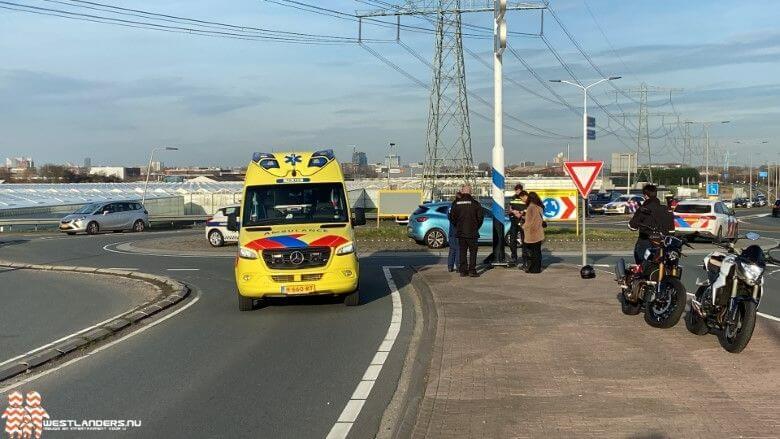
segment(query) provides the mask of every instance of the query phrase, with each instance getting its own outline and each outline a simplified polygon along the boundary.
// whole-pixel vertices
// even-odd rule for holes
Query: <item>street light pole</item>
[[[566,80],[550,80],[550,82],[554,82],[565,83],[580,88],[583,92],[583,129],[582,133],[583,153],[583,161],[588,161],[587,140],[587,103],[588,89],[601,83],[607,81],[615,80],[621,78],[621,76],[610,76],[612,77],[603,78],[591,84],[586,86]],[[583,266],[587,265],[586,225],[587,205],[587,197],[583,197],[582,204],[583,207],[582,212],[582,263]]]
[[[150,175],[151,171],[151,166],[153,158],[155,151],[162,150],[176,151],[179,149],[176,147],[159,147],[157,148],[153,148],[151,152],[147,168],[146,178],[142,198],[142,206],[145,202],[145,198],[147,190]]]

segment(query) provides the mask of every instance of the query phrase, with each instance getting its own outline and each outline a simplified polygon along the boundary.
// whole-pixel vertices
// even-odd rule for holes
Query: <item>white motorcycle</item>
[[[765,253],[759,246],[754,244],[738,251],[732,243],[715,243],[727,252],[714,251],[704,258],[704,267],[709,277],[703,282],[696,281],[699,286],[690,303],[690,310],[685,318],[686,328],[695,335],[704,335],[713,330],[717,333],[721,346],[726,350],[733,353],[740,353],[748,344],[754,331],[757,309],[763,293],[764,273],[767,263],[778,264],[778,260],[772,257],[769,253],[780,248],[777,246]],[[753,242],[761,237],[756,233],[750,231],[745,237]]]

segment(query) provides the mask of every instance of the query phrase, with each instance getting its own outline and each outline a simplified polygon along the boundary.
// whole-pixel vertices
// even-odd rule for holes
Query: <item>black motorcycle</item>
[[[681,282],[682,268],[679,261],[683,256],[683,246],[692,247],[679,237],[653,232],[650,236],[651,247],[646,251],[642,264],[626,266],[625,260],[621,259],[616,263],[615,272],[616,280],[621,288],[620,300],[622,313],[629,315],[636,315],[644,308],[644,318],[649,325],[658,328],[671,328],[677,324],[685,308],[686,302],[686,290]]]
[[[705,257],[704,268],[707,272],[707,281],[697,282],[699,287],[691,301],[690,311],[685,318],[687,330],[697,335],[704,335],[713,330],[717,333],[721,346],[729,352],[740,353],[748,344],[754,331],[757,309],[763,293],[764,273],[767,263],[779,265],[780,261],[769,253],[780,249],[780,245],[765,252],[757,245],[751,245],[741,250],[736,249],[734,243],[715,243],[727,252],[715,251]],[[761,236],[751,231],[744,236],[750,240],[757,240]]]

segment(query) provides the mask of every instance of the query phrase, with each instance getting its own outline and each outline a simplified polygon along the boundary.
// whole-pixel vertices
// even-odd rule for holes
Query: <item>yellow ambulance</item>
[[[247,169],[242,199],[241,218],[228,217],[228,229],[239,230],[239,248],[235,263],[235,277],[238,293],[239,310],[244,311],[253,309],[256,300],[271,297],[284,297],[310,295],[344,295],[346,305],[357,305],[359,301],[358,283],[359,267],[355,249],[353,226],[365,224],[365,213],[361,208],[351,212],[342,172],[332,150],[311,152],[255,153]]]

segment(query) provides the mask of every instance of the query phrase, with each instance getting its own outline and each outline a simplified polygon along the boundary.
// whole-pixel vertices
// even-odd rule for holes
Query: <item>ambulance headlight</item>
[[[243,259],[257,259],[258,255],[256,251],[245,247],[240,247],[239,250],[239,257]]]
[[[344,245],[339,248],[336,252],[337,255],[345,255],[350,254],[354,252],[354,243],[350,242],[350,243]]]

